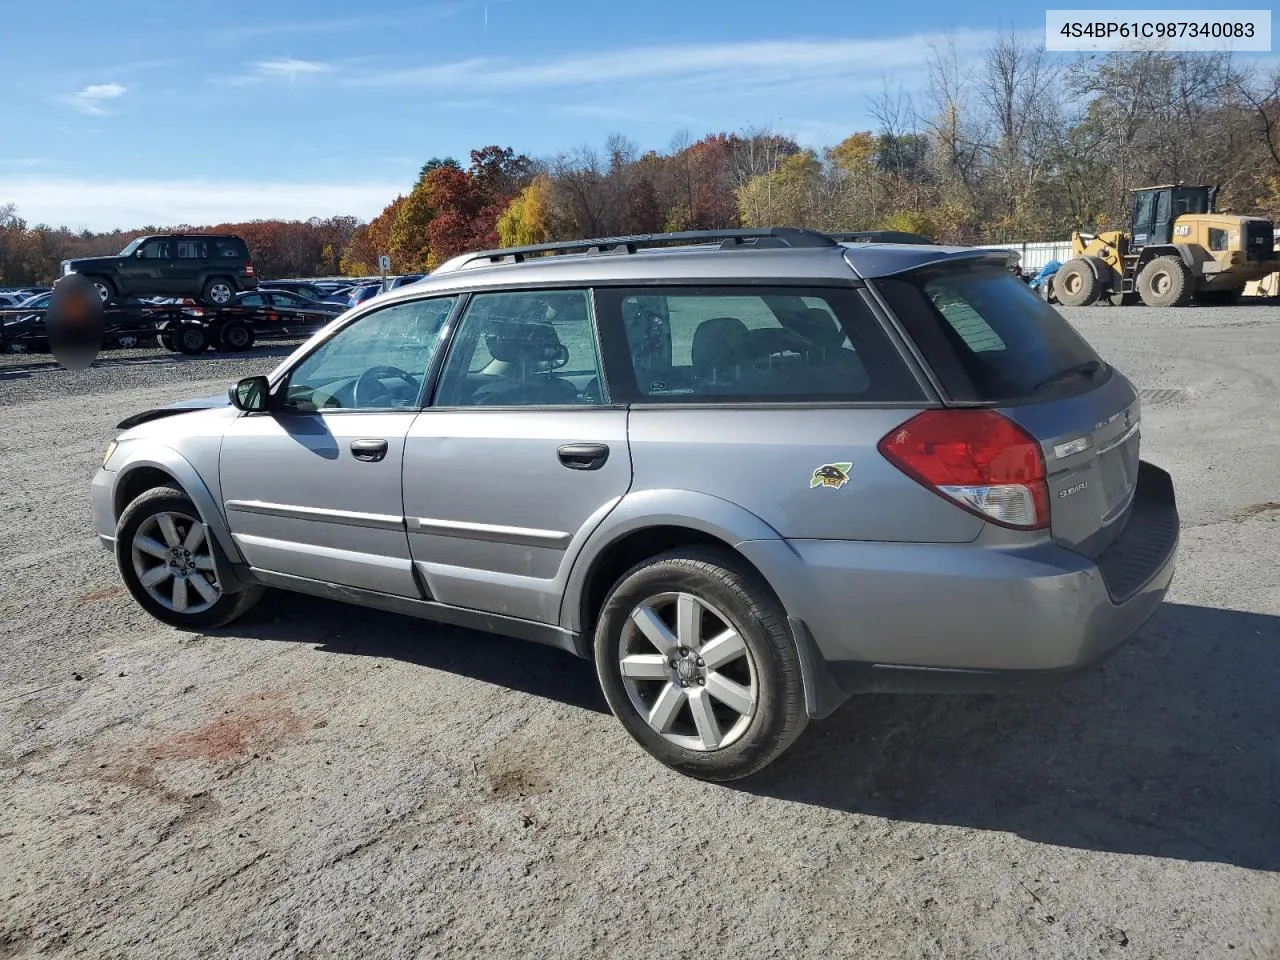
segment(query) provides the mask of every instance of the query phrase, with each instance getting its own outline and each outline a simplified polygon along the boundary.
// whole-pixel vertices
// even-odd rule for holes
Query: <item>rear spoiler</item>
[[[968,266],[988,266],[1008,270],[1019,262],[1020,255],[1013,250],[999,249],[980,249],[952,247],[922,246],[908,255],[901,248],[891,251],[878,249],[872,246],[845,258],[862,278],[869,279],[915,273],[920,271]]]

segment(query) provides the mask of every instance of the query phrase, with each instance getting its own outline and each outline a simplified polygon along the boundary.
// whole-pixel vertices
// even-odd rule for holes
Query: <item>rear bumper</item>
[[[1117,542],[1095,561],[1047,540],[1026,548],[992,548],[969,544],[909,544],[836,541],[749,541],[738,546],[771,581],[792,618],[793,631],[809,653],[807,669],[825,671],[843,695],[872,690],[998,689],[1058,677],[1100,660],[1138,630],[1160,604],[1174,573],[1179,525],[1171,480],[1164,470],[1142,463],[1131,517]],[[819,717],[830,709],[810,703],[810,712]]]

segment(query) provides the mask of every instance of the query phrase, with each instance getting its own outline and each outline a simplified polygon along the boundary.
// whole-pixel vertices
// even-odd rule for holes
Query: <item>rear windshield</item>
[[[1054,309],[1006,270],[996,267],[955,267],[875,280],[875,285],[885,297],[939,379],[951,400],[978,402],[1012,402],[1084,392],[1096,385],[1108,371],[1093,349]]]

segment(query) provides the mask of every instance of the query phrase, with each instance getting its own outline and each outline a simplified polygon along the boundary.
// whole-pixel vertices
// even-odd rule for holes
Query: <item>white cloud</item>
[[[207,225],[257,219],[306,219],[313,216],[352,215],[369,220],[404,190],[404,183],[308,183],[176,181],[158,182],[121,180],[102,181],[44,177],[0,178],[0,198],[17,206],[18,212],[28,223],[46,223],[76,229],[104,230],[145,226]]]
[[[451,63],[371,73],[350,79],[356,85],[415,87],[465,87],[476,92],[572,86],[656,82],[672,83],[723,84],[730,89],[818,79],[835,86],[849,79],[923,70],[929,44],[946,42],[948,36],[937,32],[882,39],[794,40],[739,42],[703,45],[674,45],[625,48],[597,54],[572,55],[537,61],[485,58],[472,58]],[[994,35],[994,31],[960,31],[950,35],[962,59],[985,48]]]
[[[60,97],[60,101],[90,115],[104,115],[108,112],[103,105],[104,102],[118,98],[127,92],[128,88],[118,83],[105,83],[88,85],[76,93]]]
[[[247,65],[247,72],[231,76],[215,76],[210,78],[213,82],[236,86],[243,86],[273,81],[284,81],[293,82],[305,77],[316,77],[334,72],[333,65],[324,62],[285,57],[260,61]]]
[[[291,79],[301,76],[328,73],[333,69],[330,65],[322,62],[285,57],[278,59],[257,62],[253,65],[256,72],[264,77],[278,77]]]

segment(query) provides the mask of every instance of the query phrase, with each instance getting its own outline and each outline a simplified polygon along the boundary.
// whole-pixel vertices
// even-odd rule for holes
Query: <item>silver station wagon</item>
[[[805,727],[860,691],[984,689],[1067,672],[1097,660],[1134,633],[1160,603],[1173,574],[1179,523],[1169,474],[1139,459],[1140,411],[1134,387],[1008,270],[1011,254],[918,244],[854,243],[793,227],[600,239],[476,253],[451,260],[423,281],[371,299],[324,328],[268,376],[243,379],[223,398],[146,412],[125,421],[91,487],[97,528],[135,600],[162,622],[199,630],[227,624],[273,586],[545,643],[594,661],[606,699],[623,726],[653,757],[691,776],[723,780],[751,775],[780,755]]]

